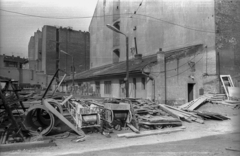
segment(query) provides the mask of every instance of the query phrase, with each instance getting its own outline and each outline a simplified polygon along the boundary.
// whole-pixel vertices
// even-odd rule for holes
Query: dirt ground
[[[122,148],[113,149],[109,150],[104,150],[91,152],[87,152],[80,154],[72,154],[60,155],[63,156],[107,156],[105,155],[114,156],[122,156],[120,155],[129,156],[135,156],[133,155],[142,156],[155,156],[159,155],[170,156],[222,156],[239,156],[240,152],[236,151],[228,150],[226,150],[230,148],[233,149],[240,149],[240,140],[239,136],[240,132],[234,132],[236,133],[223,134],[204,137],[200,138],[181,141],[170,142],[162,143],[147,145],[134,146]]]
[[[164,155],[170,156],[191,155],[218,155],[222,156],[229,155],[239,155],[240,152],[229,151],[224,148],[228,147],[239,148],[240,140],[239,136],[240,132],[240,124],[239,120],[240,116],[240,109],[232,109],[232,107],[228,106],[212,104],[208,104],[200,107],[198,110],[206,110],[221,113],[231,118],[231,120],[220,121],[212,120],[206,120],[204,124],[183,122],[183,125],[187,128],[183,131],[167,134],[148,136],[136,138],[118,138],[116,134],[130,132],[128,131],[114,131],[111,138],[107,138],[99,133],[87,134],[85,141],[76,143],[70,141],[77,136],[71,134],[68,138],[62,139],[58,139],[55,141],[57,145],[56,147],[51,147],[39,148],[28,150],[21,150],[2,153],[0,155],[3,156],[7,155],[30,156],[37,156],[41,155],[48,156],[53,156],[86,155],[90,156],[99,155],[101,156],[106,155]]]

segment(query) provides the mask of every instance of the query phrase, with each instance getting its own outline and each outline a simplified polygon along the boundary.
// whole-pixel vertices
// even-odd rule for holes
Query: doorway
[[[192,101],[193,99],[194,101],[194,85],[196,84],[192,83],[188,83],[188,102]]]

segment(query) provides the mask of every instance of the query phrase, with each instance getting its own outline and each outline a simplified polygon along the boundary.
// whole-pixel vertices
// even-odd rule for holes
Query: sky
[[[91,18],[64,19],[48,18],[40,18],[28,16],[7,12],[6,11],[16,12],[26,14],[37,16],[50,17],[64,18],[75,17],[92,17],[98,0],[0,0],[0,54],[13,55],[27,58],[28,50],[28,45],[30,38],[38,29],[41,30],[44,25],[60,26],[65,27],[71,27],[75,30],[88,31],[89,23],[90,25]]]

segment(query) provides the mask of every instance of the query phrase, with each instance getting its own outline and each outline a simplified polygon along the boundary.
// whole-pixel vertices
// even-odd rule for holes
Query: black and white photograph
[[[0,156],[7,156],[179,156],[240,156],[240,0],[0,0]]]

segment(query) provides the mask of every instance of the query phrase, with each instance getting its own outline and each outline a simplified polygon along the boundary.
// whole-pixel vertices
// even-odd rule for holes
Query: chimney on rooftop
[[[142,62],[142,54],[135,54],[134,57],[135,55],[134,64],[138,64]]]

